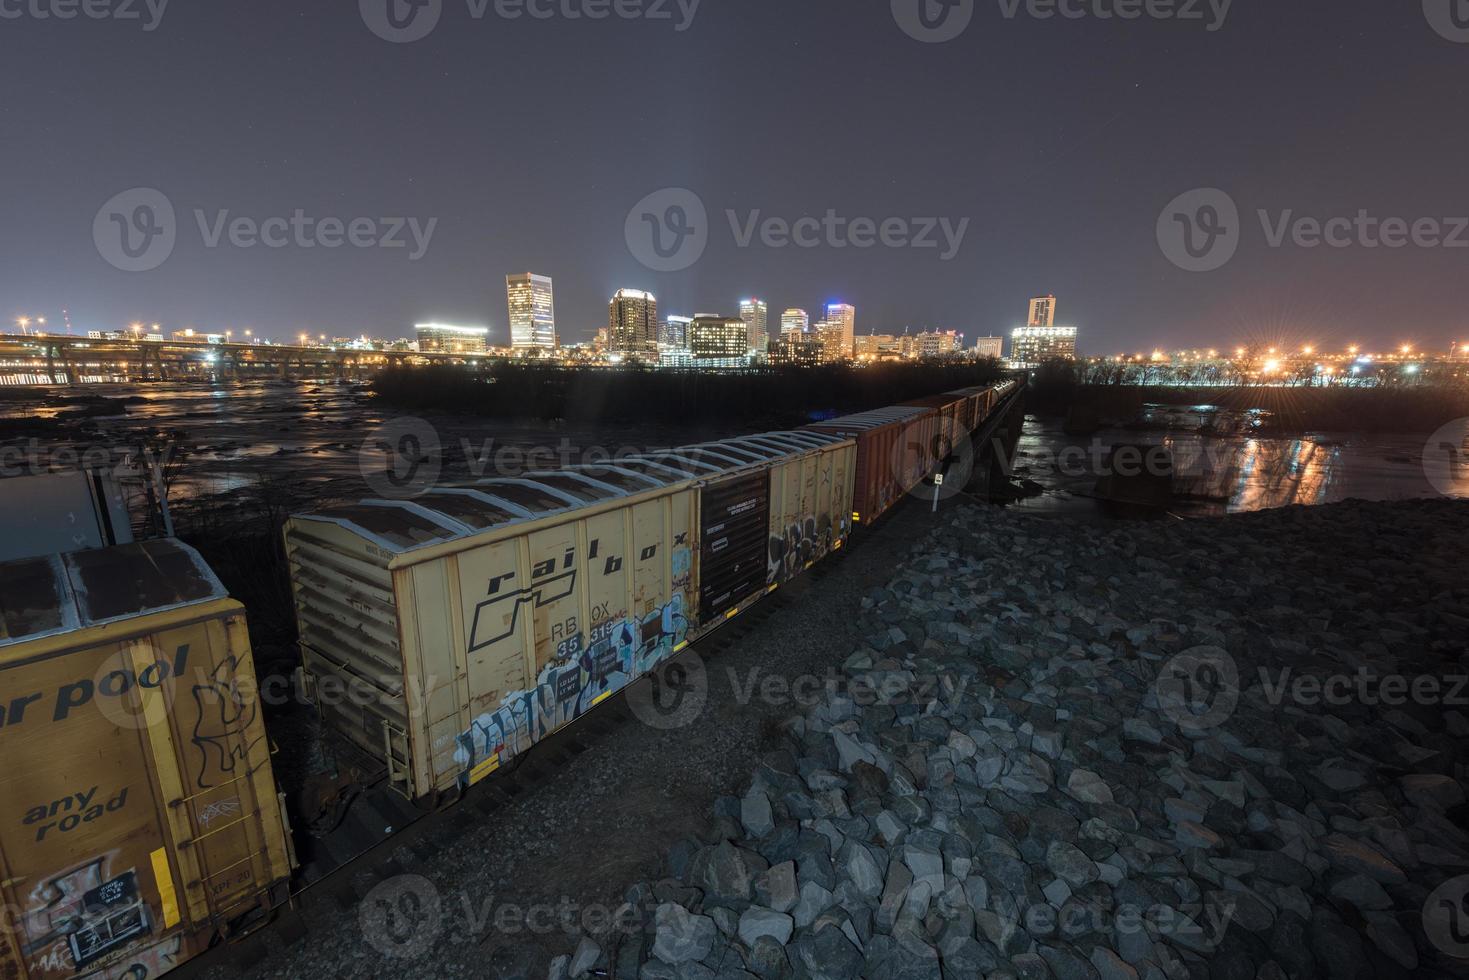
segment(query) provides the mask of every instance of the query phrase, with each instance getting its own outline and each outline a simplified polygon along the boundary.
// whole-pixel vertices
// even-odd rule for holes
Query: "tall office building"
[[[415,325],[415,333],[419,352],[428,352],[461,354],[466,353],[485,353],[488,348],[489,328],[431,323]]]
[[[743,318],[712,316],[697,316],[689,327],[689,343],[695,365],[706,367],[741,367],[748,363],[748,345],[749,325]]]
[[[850,357],[854,354],[855,346],[855,308],[846,304],[827,304],[825,321],[840,332],[840,344],[843,357]]]
[[[507,294],[512,347],[517,351],[537,349],[551,351],[557,347],[552,278],[530,273],[507,276]]]
[[[659,345],[661,351],[687,351],[690,345],[689,340],[689,330],[694,318],[675,315],[669,315],[663,322],[660,330]]]
[[[1031,299],[1027,326],[1034,327],[1051,327],[1055,326],[1056,297],[1051,295]]]
[[[765,301],[758,299],[746,299],[740,303],[740,317],[748,326],[747,339],[749,353],[765,354],[769,344],[768,323],[768,306]]]
[[[1077,327],[1028,326],[1013,330],[1010,360],[1017,365],[1034,367],[1051,360],[1062,359],[1075,360],[1077,353]]]
[[[1003,350],[1004,342],[1003,337],[983,337],[978,340],[975,350],[977,356],[983,358],[992,358],[999,359],[1003,357]]]
[[[823,363],[838,363],[854,356],[855,348],[855,338],[848,339],[842,322],[823,320],[813,326],[812,332],[821,347]]]
[[[640,290],[622,289],[615,294],[610,303],[608,333],[608,350],[613,353],[657,358],[658,353],[659,327],[656,296]]]
[[[798,337],[810,331],[810,320],[806,309],[793,308],[785,311],[781,318],[781,332],[782,338],[789,339],[794,335]]]

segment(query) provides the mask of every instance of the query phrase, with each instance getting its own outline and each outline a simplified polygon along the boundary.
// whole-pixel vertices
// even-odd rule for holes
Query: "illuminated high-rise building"
[[[1056,299],[1054,295],[1032,298],[1030,302],[1027,326],[1034,327],[1051,327],[1055,326]]]
[[[1003,357],[1004,337],[983,337],[978,340],[975,350],[977,357],[999,359]]]
[[[1074,327],[1038,326],[1028,326],[1015,329],[1012,334],[1011,361],[1022,366],[1038,366],[1048,361],[1057,359],[1076,360],[1078,329]]]
[[[513,349],[518,350],[554,350],[557,346],[552,278],[530,273],[507,276],[507,291],[510,329]]]
[[[689,344],[695,365],[703,367],[742,367],[748,363],[748,323],[742,318],[711,316],[697,316],[689,326]]]
[[[690,347],[690,327],[693,322],[693,318],[675,315],[669,315],[662,323],[659,340],[660,351],[666,352],[673,351],[687,351]]]
[[[658,354],[659,324],[656,296],[642,290],[622,289],[615,294],[610,303],[608,333],[608,350],[613,353],[656,358]]]
[[[855,309],[851,305],[835,303],[827,305],[825,320],[833,329],[839,331],[840,337],[839,341],[842,357],[852,357],[855,350]]]
[[[747,324],[748,330],[747,342],[749,353],[766,353],[769,344],[768,323],[768,306],[765,301],[758,299],[746,299],[740,303],[740,318]]]
[[[793,308],[785,311],[781,318],[781,334],[783,338],[798,337],[810,331],[810,320],[806,309]]]
[[[414,325],[419,352],[456,353],[483,353],[487,352],[489,328],[430,323]]]

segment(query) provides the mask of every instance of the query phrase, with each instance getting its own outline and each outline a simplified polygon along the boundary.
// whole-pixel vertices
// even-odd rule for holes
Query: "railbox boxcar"
[[[410,799],[457,791],[483,778],[540,739],[572,720],[847,541],[856,450],[852,441],[810,431],[754,436],[618,460],[608,465],[480,481],[464,487],[433,489],[405,501],[370,501],[289,520],[284,534],[303,650],[303,669],[326,723],[382,762],[391,783]],[[326,687],[362,689],[372,690],[372,698],[328,698]]]
[[[34,980],[81,976],[154,977],[196,955],[217,938],[257,920],[285,897],[292,858],[260,713],[245,618],[197,553],[176,541],[161,539],[97,550],[18,560],[0,565],[0,856],[0,889],[5,919],[0,936],[0,978]]]

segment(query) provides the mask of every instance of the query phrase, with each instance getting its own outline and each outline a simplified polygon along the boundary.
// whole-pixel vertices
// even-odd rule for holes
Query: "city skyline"
[[[46,136],[12,142],[0,167],[18,193],[6,205],[8,235],[0,247],[0,315],[70,316],[77,331],[143,321],[289,337],[302,328],[331,335],[384,330],[426,319],[508,326],[488,269],[538,269],[557,277],[558,329],[566,343],[589,341],[609,294],[636,281],[673,309],[700,310],[711,296],[736,300],[753,288],[779,309],[795,297],[843,297],[882,329],[909,323],[1001,333],[1013,326],[1014,293],[1065,288],[1067,319],[1083,320],[1096,350],[1194,344],[1214,338],[1273,334],[1387,346],[1406,340],[1441,349],[1467,332],[1461,248],[1312,247],[1301,221],[1450,219],[1460,209],[1464,140],[1431,100],[1384,101],[1380,78],[1407,92],[1462,93],[1467,49],[1436,34],[1417,7],[1236,9],[1222,30],[1151,20],[1081,23],[976,13],[971,29],[944,45],[905,36],[886,5],[703,4],[688,29],[634,20],[465,23],[412,44],[389,44],[364,27],[356,9],[262,0],[245,11],[222,5],[175,10],[151,33],[86,21],[7,21],[10,130]],[[1158,224],[1172,200],[1197,188],[1220,188],[1236,203],[1245,238],[1227,266],[1200,274],[1183,270],[1159,249]],[[98,254],[92,225],[107,202],[132,188],[156,188],[173,205],[178,239],[168,260],[153,271],[123,272]],[[689,188],[707,207],[708,246],[692,266],[653,271],[628,249],[624,230],[638,201],[671,188]],[[931,217],[971,223],[959,251],[820,241],[813,248],[782,244],[765,230],[834,212],[851,224]],[[319,220],[417,220],[425,249],[403,228],[404,248],[268,247],[230,233],[237,220],[259,228],[300,211]],[[543,89],[492,127],[467,126],[524,76]],[[95,98],[94,77],[130,78],[146,62],[134,113]],[[1039,52],[1087,76],[1086,91],[1049,78],[1013,91]],[[609,154],[634,129],[680,152]],[[725,72],[757,41],[770,49],[760,74]],[[929,77],[925,99],[894,100],[891,77]],[[668,86],[668,74],[694,70],[700,86]],[[832,69],[851,63],[883,65],[869,77]],[[611,85],[586,86],[586,73],[605,73]],[[361,68],[324,84],[336,64]],[[312,112],[298,111],[301,91],[312,91]]]

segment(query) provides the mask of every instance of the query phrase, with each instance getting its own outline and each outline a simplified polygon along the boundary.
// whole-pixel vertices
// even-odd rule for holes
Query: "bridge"
[[[210,378],[236,380],[303,377],[353,379],[394,366],[434,364],[472,365],[497,359],[497,355],[340,348],[323,345],[294,346],[230,341],[215,343],[202,339],[101,339],[62,335],[32,335],[0,334],[0,384],[73,384],[104,381],[116,382]]]

